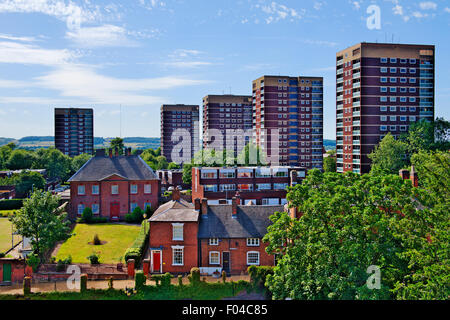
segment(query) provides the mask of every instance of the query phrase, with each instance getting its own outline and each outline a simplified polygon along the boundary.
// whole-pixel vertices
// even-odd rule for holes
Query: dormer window
[[[247,238],[247,246],[259,246],[260,244],[260,239],[258,238]]]

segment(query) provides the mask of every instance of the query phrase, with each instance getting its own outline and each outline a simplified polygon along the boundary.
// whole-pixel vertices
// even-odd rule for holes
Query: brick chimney
[[[195,210],[200,211],[201,207],[201,200],[200,198],[196,198],[194,202],[195,206]]]
[[[297,172],[296,170],[292,170],[291,172],[290,170],[290,186],[294,186],[297,182]]]
[[[111,149],[109,149],[109,157],[112,158],[113,156],[113,150]]]
[[[418,176],[416,171],[415,170],[414,166],[411,166],[410,177],[410,179],[414,187],[418,187]]]
[[[175,201],[180,201],[180,191],[177,186],[172,192],[172,200]]]
[[[405,169],[401,169],[399,172],[400,177],[404,180],[407,180],[411,177],[410,176],[409,170]]]
[[[233,197],[232,200],[232,217],[235,218],[237,217],[237,208],[240,203],[240,198],[236,197]]]
[[[205,198],[204,197],[201,201],[201,212],[202,216],[207,217],[208,208],[207,199]]]

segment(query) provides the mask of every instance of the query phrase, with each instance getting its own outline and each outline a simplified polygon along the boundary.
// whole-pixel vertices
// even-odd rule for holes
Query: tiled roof
[[[207,217],[201,217],[199,224],[199,233],[198,237],[203,239],[212,238],[262,238],[267,232],[267,227],[272,223],[269,218],[274,212],[280,212],[284,211],[284,205],[270,206],[254,206],[242,205],[238,206],[236,218],[232,217],[232,205],[209,205]]]
[[[176,201],[172,200],[162,205],[157,209],[149,220],[151,222],[194,222],[198,221],[199,212],[195,210],[194,205],[182,199]]]
[[[145,180],[158,180],[157,176],[151,168],[137,155],[133,155],[129,156],[119,156],[115,157],[97,156],[93,157],[72,176],[69,180],[69,182],[74,181],[100,181],[112,175],[118,175],[130,181]]]

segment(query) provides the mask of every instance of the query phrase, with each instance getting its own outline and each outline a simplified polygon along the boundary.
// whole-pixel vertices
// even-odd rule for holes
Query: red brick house
[[[144,210],[148,206],[155,210],[158,206],[160,184],[158,178],[154,172],[143,159],[136,155],[131,155],[130,149],[127,149],[125,156],[114,155],[110,151],[109,156],[99,153],[93,157],[83,166],[69,179],[71,199],[70,204],[70,218],[74,219],[81,216],[84,208],[88,207],[92,209],[94,216],[99,216],[106,217],[112,220],[122,220],[126,215],[134,210],[134,208],[139,207]]]
[[[0,258],[0,284],[7,285],[13,283],[18,283],[22,282],[25,276],[32,276],[32,271],[31,267],[27,266],[27,265],[24,259],[10,258]]]
[[[180,191],[176,188],[172,194],[172,200],[158,208],[149,220],[150,224],[149,250],[150,256],[150,272],[155,273],[163,273],[167,272],[174,273],[185,273],[189,272],[191,268],[197,266],[198,258],[198,242],[197,238],[199,213],[192,204],[180,198]]]
[[[247,271],[249,265],[260,265],[273,266],[275,262],[274,256],[265,252],[266,244],[262,243],[262,239],[271,223],[268,217],[277,211],[284,211],[283,205],[269,206],[240,205],[240,197],[234,197],[231,205],[208,205],[207,199],[195,199],[195,206],[179,199],[178,190],[173,193],[173,200],[160,207],[150,219],[150,246],[151,272],[188,273],[192,267],[199,267],[203,273],[226,270],[227,274],[240,274]]]
[[[265,206],[251,205],[240,205],[241,199],[238,197],[233,197],[231,205],[206,205],[206,199],[202,199],[201,208],[201,215],[199,221],[199,231],[198,235],[199,247],[199,268],[211,268],[218,267],[230,274],[240,274],[247,271],[247,268],[252,265],[265,266],[271,266],[275,265],[275,257],[266,253],[265,249],[268,245],[261,240],[267,232],[267,228],[271,223],[269,217],[275,212],[284,211],[284,205],[269,205]]]

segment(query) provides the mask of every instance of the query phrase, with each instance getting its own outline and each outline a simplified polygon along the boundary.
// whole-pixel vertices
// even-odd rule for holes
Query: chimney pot
[[[195,206],[195,210],[200,211],[201,207],[201,200],[200,198],[196,198],[194,201]]]
[[[413,186],[417,188],[418,186],[418,176],[416,171],[415,170],[414,166],[411,166],[410,178],[413,185]]]
[[[207,216],[208,206],[206,197],[205,199],[204,197],[201,201],[201,210],[202,216]]]
[[[177,201],[181,200],[180,199],[180,191],[178,187],[176,187],[172,192],[172,200]]]
[[[113,156],[113,150],[111,149],[109,149],[109,157],[112,158]]]
[[[236,217],[237,213],[238,199],[240,200],[239,198],[235,197],[233,197],[232,200],[232,216],[235,217]]]

